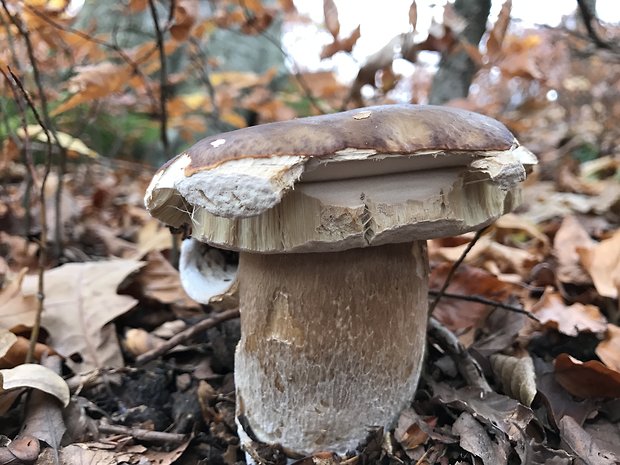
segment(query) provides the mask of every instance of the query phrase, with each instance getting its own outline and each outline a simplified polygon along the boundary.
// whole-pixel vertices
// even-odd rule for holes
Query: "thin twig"
[[[66,165],[67,151],[60,142],[50,116],[47,99],[42,79],[28,27],[26,26],[17,12],[11,13],[6,4],[6,0],[0,0],[5,11],[10,20],[18,30],[26,45],[27,54],[32,70],[33,76],[41,106],[41,116],[36,116],[47,137],[52,136],[60,151],[58,182],[55,200],[55,234],[54,251],[57,259],[62,253],[62,238],[63,234],[61,217],[62,217],[61,207],[62,183]],[[41,189],[45,188],[45,182],[51,170],[52,156],[52,148],[50,144],[49,151],[46,161],[46,172]],[[18,81],[33,112],[37,112],[35,108],[20,82]]]
[[[38,302],[37,311],[31,334],[29,347],[26,357],[25,363],[32,363],[40,329],[45,297],[44,288],[44,274],[47,258],[47,214],[45,194],[46,182],[51,169],[52,143],[50,133],[41,118],[34,104],[17,76],[9,69],[9,75],[0,69],[13,93],[20,112],[24,134],[24,151],[33,184],[39,188],[40,216],[41,231],[39,244],[38,271],[38,289],[37,296]],[[39,181],[30,147],[30,137],[27,129],[26,104],[31,110],[39,124],[43,129],[47,139],[47,153],[44,174]]]
[[[522,314],[535,321],[540,322],[539,318],[532,313],[526,310],[522,307],[507,304],[497,301],[480,296],[474,295],[466,295],[444,292],[440,295],[444,298],[473,302],[487,305],[502,309],[516,313]],[[436,297],[439,295],[440,291],[434,290],[429,290],[429,295]]]
[[[482,370],[476,361],[460,342],[456,336],[436,319],[432,317],[429,320],[428,332],[430,337],[436,340],[442,348],[454,358],[458,369],[468,385],[476,387],[485,392],[491,392],[492,390],[482,373]]]
[[[486,227],[476,231],[476,232],[473,238],[469,243],[459,258],[455,261],[450,269],[448,274],[442,286],[436,294],[434,299],[430,305],[428,314],[431,315],[435,309],[438,303],[442,297],[445,293],[451,282],[458,268],[464,260],[473,247],[481,237],[487,228]]]
[[[598,19],[595,14],[590,8],[585,0],[577,0],[578,7],[580,14],[589,36],[593,43],[599,48],[608,50],[612,50],[613,48],[612,44],[603,40],[599,35],[595,27],[595,23],[598,23]]]
[[[144,364],[166,353],[173,348],[192,338],[196,335],[225,321],[239,317],[239,309],[230,309],[203,320],[194,325],[189,328],[178,333],[160,346],[137,357],[135,363],[139,365]]]
[[[158,444],[176,446],[188,440],[188,436],[181,434],[155,431],[139,428],[133,428],[120,425],[113,425],[100,422],[98,426],[99,432],[104,434],[123,435],[130,436],[138,440]]]
[[[159,101],[160,137],[165,155],[169,148],[169,142],[167,134],[167,113],[166,100],[168,92],[167,71],[167,65],[164,44],[164,35],[159,23],[159,20],[154,0],[149,0],[149,6],[155,29],[156,35],[156,42],[159,55],[160,65],[160,94]],[[172,1],[170,7],[172,12],[174,8],[174,1]]]

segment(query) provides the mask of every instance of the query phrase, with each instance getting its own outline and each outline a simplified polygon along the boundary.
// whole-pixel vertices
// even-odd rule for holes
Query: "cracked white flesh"
[[[297,156],[285,156],[266,158],[246,158],[229,161],[208,170],[201,170],[186,177],[185,171],[191,161],[187,154],[182,154],[155,175],[146,192],[145,203],[150,213],[175,227],[187,221],[190,210],[199,209],[218,217],[231,218],[245,218],[259,215],[278,204],[284,195],[300,182],[304,183],[367,177],[433,169],[438,170],[451,167],[472,165],[473,171],[485,172],[492,178],[507,184],[504,189],[523,179],[524,166],[536,163],[527,154],[533,157],[528,150],[515,145],[512,149],[501,152],[421,152],[406,156],[399,154],[379,154],[372,150],[347,149],[339,151],[330,157],[312,158]]]
[[[439,152],[419,153],[412,156],[379,155],[372,151],[344,150],[330,158],[306,159],[299,157],[280,157],[274,162],[269,159],[245,159],[224,163],[219,167],[186,177],[183,171],[189,159],[182,156],[156,175],[144,199],[151,213],[173,226],[190,223],[195,237],[218,247],[269,253],[285,251],[328,251],[459,234],[487,224],[516,206],[519,201],[518,183],[524,180],[526,171],[536,161],[527,149],[517,147],[503,152]]]

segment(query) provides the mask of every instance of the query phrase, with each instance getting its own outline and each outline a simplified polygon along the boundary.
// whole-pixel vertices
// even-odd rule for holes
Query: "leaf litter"
[[[523,208],[498,220],[475,245],[452,279],[433,316],[452,339],[432,338],[417,394],[391,431],[373,431],[367,443],[343,459],[326,452],[294,460],[301,465],[369,463],[394,464],[458,463],[607,464],[620,462],[618,446],[620,381],[619,245],[620,231],[616,107],[605,99],[615,85],[603,58],[575,59],[570,49],[582,46],[578,38],[554,35],[559,31],[510,32],[510,3],[506,1],[482,51],[462,43],[468,55],[481,67],[476,84],[490,91],[484,102],[476,95],[455,104],[501,118],[540,158],[542,166],[525,188]],[[231,318],[188,338],[142,365],[137,360],[199,322],[235,308],[235,296],[209,307],[194,303],[180,287],[170,232],[147,217],[140,201],[153,170],[129,163],[107,164],[91,140],[63,127],[60,132],[72,161],[85,157],[84,164],[72,164],[64,181],[51,177],[47,222],[54,223],[54,189],[62,185],[60,219],[65,241],[62,262],[46,263],[42,332],[35,350],[35,361],[57,354],[59,370],[24,363],[37,306],[36,279],[39,232],[36,200],[27,212],[21,199],[27,180],[16,141],[8,137],[0,152],[0,337],[0,367],[4,386],[0,394],[0,464],[18,459],[28,463],[192,463],[237,464],[246,460],[236,433],[233,357],[239,322]],[[126,60],[110,59],[89,40],[53,29],[84,58],[64,79],[63,96],[55,95],[54,115],[65,116],[97,100],[118,110],[128,103],[151,115],[154,109],[143,101],[153,90],[150,74],[160,70],[152,44],[141,44],[126,52],[137,68]],[[411,41],[419,18],[415,1],[408,10],[412,33],[394,38],[363,64],[350,88],[341,85],[331,72],[299,73],[312,91],[335,109],[345,102],[362,103],[369,87],[389,102],[391,89],[430,87],[421,72],[408,83],[391,68],[395,59],[415,60],[419,51],[449,51],[458,46],[464,22],[451,6],[424,41]],[[210,75],[217,97],[197,92],[169,98],[170,125],[183,139],[192,140],[208,126],[197,112],[221,109],[222,121],[239,126],[247,124],[236,105],[256,113],[258,121],[290,118],[307,102],[269,88],[275,73],[219,72]],[[177,1],[170,21],[172,40],[164,45],[169,53],[219,27],[238,27],[242,33],[261,33],[276,13],[258,1],[246,2],[246,12],[234,4],[204,21],[194,18],[195,2]],[[473,235],[431,241],[429,249],[433,267],[431,289],[437,291]],[[324,57],[350,52],[365,35],[360,27],[343,33],[334,1],[325,2],[325,25],[332,39],[321,52]],[[286,454],[276,447],[257,445],[259,463],[283,463]],[[517,108],[501,104],[517,84],[529,98]],[[41,19],[31,14],[25,18],[42,31],[46,48],[56,43]],[[130,1],[132,15],[146,11],[149,1]],[[552,85],[562,98],[557,103],[546,98]],[[584,102],[584,89],[595,89],[594,101]],[[580,158],[595,150],[599,156],[585,162]],[[465,377],[460,370],[463,359],[471,369]],[[55,19],[69,25],[70,20],[55,12]],[[500,86],[490,85],[497,70]]]

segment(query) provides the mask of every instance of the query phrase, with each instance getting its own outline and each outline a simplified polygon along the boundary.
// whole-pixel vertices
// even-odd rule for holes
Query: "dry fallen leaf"
[[[620,229],[611,238],[604,240],[590,248],[584,247],[579,247],[577,251],[581,259],[581,262],[591,277],[598,292],[602,296],[614,299],[618,298],[618,289],[620,286]]]
[[[420,417],[413,409],[409,408],[401,412],[396,428],[394,432],[394,437],[406,451],[414,449],[419,446],[425,444],[429,438],[430,433],[437,422],[437,418],[432,417],[427,419]]]
[[[501,281],[486,271],[469,265],[461,265],[454,275],[446,292],[459,295],[470,296],[477,296],[501,302],[505,300],[514,290],[514,286]],[[483,323],[491,309],[489,305],[444,297],[439,302],[432,315],[452,331],[473,327],[480,327]],[[451,263],[442,263],[432,269],[429,285],[431,290],[438,290],[444,282],[451,267]]]
[[[145,297],[158,301],[164,304],[173,304],[188,309],[199,309],[200,305],[188,296],[181,284],[179,273],[161,253],[157,251],[151,251],[142,259],[146,261],[146,266],[141,269],[133,279],[139,286]]]
[[[493,465],[507,463],[507,458],[506,451],[500,445],[493,441],[483,426],[468,412],[463,412],[455,421],[452,428],[453,432],[459,435],[460,439],[459,444],[465,450],[480,458],[484,465]]]
[[[0,389],[0,393],[15,389],[27,387],[34,388],[52,395],[62,402],[64,406],[68,405],[70,398],[69,388],[66,382],[58,375],[53,371],[41,365],[35,364],[23,364],[13,368],[0,370],[0,378],[2,385]]]
[[[528,356],[519,358],[500,354],[495,354],[490,357],[490,362],[494,373],[499,377],[505,393],[529,407],[531,404],[537,392],[536,385],[536,376],[532,359]]]
[[[608,324],[605,339],[601,342],[600,342],[596,348],[596,354],[606,366],[620,373],[620,327],[612,324]]]
[[[591,280],[582,265],[577,248],[588,248],[592,246],[594,242],[588,233],[575,216],[569,215],[564,218],[560,227],[555,236],[553,245],[554,253],[558,263],[556,273],[559,280],[564,283],[581,284],[590,284]]]
[[[571,394],[582,398],[593,398],[597,397],[608,398],[620,397],[620,372],[611,369],[597,361],[592,361],[582,362],[566,354],[561,354],[555,358],[555,376],[557,381]]]
[[[548,328],[553,328],[564,334],[571,336],[576,336],[581,332],[587,331],[598,334],[605,332],[607,325],[607,321],[600,311],[597,306],[578,303],[567,306],[560,294],[554,291],[547,289],[539,301],[533,305],[531,310],[539,319],[541,324]]]
[[[11,334],[10,332],[0,329],[0,368],[12,368],[25,363],[30,344],[30,340],[22,336],[18,336],[15,338],[13,343],[4,355],[1,355],[3,350],[3,344],[12,339],[11,336],[6,336],[6,333]],[[38,362],[45,354],[53,355],[57,355],[57,352],[47,345],[38,342],[35,344],[34,359]]]
[[[560,420],[560,434],[563,441],[568,446],[568,450],[581,459],[585,463],[589,465],[616,465],[620,460],[620,458],[611,452],[601,449],[587,432],[571,417],[565,417]]]
[[[108,324],[115,318],[130,310],[137,301],[131,297],[117,294],[116,290],[119,284],[130,274],[141,268],[144,264],[135,260],[112,260],[107,261],[84,263],[70,263],[45,272],[45,306],[42,317],[42,325],[49,333],[48,344],[67,358],[66,362],[76,373],[104,367],[123,367],[123,361],[114,327]],[[36,294],[37,277],[27,277],[23,286],[25,294]],[[78,361],[68,358],[74,354],[80,355]]]
[[[14,345],[18,339],[16,335],[11,332],[0,328],[0,359],[4,357]]]
[[[24,295],[22,288],[22,283],[28,269],[23,268],[18,275],[14,277],[12,281],[0,291],[0,327],[7,329],[16,333],[20,333],[30,328],[34,324],[38,303],[36,295]]]

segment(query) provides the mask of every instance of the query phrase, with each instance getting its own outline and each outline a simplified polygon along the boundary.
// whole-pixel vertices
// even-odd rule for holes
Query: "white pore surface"
[[[189,237],[181,245],[179,268],[181,283],[187,294],[196,301],[203,304],[208,304],[214,299],[224,294],[229,290],[236,280],[237,266],[233,266],[227,263],[221,251]]]

